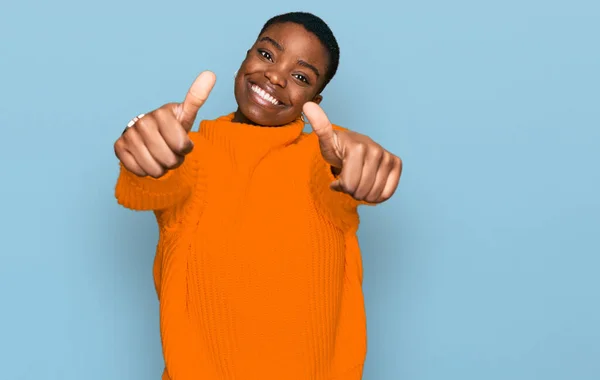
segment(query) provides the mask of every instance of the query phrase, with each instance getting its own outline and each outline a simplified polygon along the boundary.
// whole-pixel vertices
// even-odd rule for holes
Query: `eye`
[[[260,50],[259,48],[258,52],[265,58],[270,61],[273,61],[272,57],[270,53],[264,50]]]
[[[300,74],[294,74],[294,77],[303,82],[307,84],[309,84],[308,77],[307,79],[304,75]]]

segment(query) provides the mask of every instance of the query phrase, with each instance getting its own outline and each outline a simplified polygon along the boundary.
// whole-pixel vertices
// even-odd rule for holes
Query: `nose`
[[[269,69],[265,71],[265,77],[269,80],[271,84],[285,88],[287,84],[287,78],[286,76],[281,69],[282,68],[275,67],[271,66],[273,67],[269,67]]]

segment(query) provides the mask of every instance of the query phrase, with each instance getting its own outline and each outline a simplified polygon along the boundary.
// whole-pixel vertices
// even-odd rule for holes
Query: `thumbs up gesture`
[[[114,147],[115,153],[126,169],[141,177],[148,176],[155,178],[163,176],[166,172],[179,166],[183,163],[185,156],[192,151],[193,144],[188,135],[193,126],[197,113],[207,99],[216,81],[214,73],[206,71],[198,76],[191,86],[182,103],[169,103],[143,116],[132,126],[126,129],[122,136],[115,142]]]
[[[333,190],[349,194],[355,199],[372,203],[381,203],[390,198],[396,190],[400,179],[402,168],[402,162],[400,158],[387,151],[368,137],[351,131],[334,130],[327,116],[320,106],[313,102],[308,102],[303,107],[303,111],[319,141],[321,153],[325,161],[331,165],[338,176],[336,180],[332,182],[330,186]]]

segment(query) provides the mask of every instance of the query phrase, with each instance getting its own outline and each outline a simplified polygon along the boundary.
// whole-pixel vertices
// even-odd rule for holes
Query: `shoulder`
[[[312,127],[308,126],[308,130],[304,132],[302,132],[302,134],[299,139],[299,141],[303,141],[306,140],[311,141],[314,143],[318,143],[318,141],[317,137],[315,133],[311,128]],[[332,124],[332,128],[337,131],[351,131],[350,129],[340,126],[341,125]]]

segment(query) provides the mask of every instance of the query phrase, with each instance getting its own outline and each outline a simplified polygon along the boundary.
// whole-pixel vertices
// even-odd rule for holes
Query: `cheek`
[[[294,106],[302,108],[303,104],[309,101],[312,101],[315,95],[312,90],[313,89],[308,89],[300,87],[293,83],[289,83],[290,91],[290,97],[293,101]]]
[[[265,63],[263,62],[257,57],[251,55],[244,60],[242,64],[242,70],[245,72],[251,73],[260,70]]]

